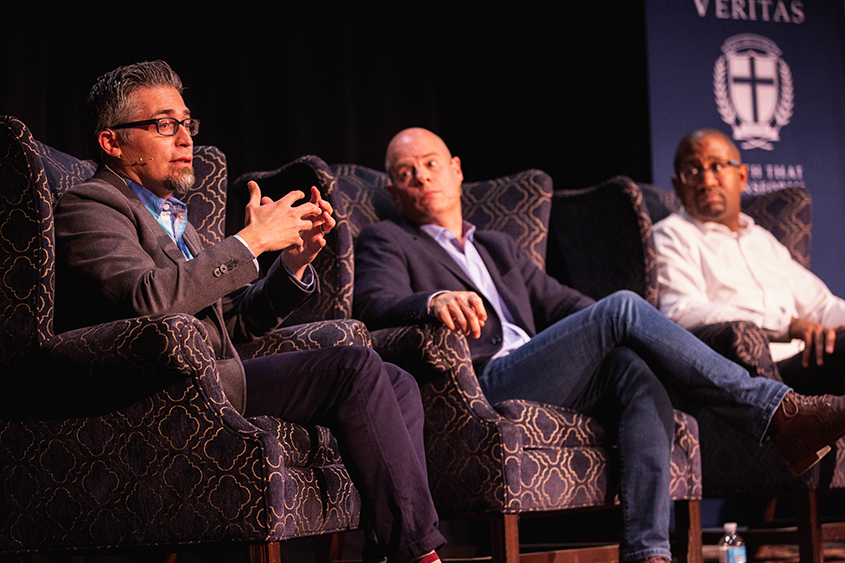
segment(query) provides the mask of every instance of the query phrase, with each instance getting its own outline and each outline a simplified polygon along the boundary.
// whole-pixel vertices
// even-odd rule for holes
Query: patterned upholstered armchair
[[[619,289],[633,289],[656,307],[658,303],[656,254],[652,234],[652,224],[681,207],[675,194],[619,175],[593,187],[576,190],[557,190],[553,197],[548,271],[562,281],[598,299]],[[818,465],[800,477],[794,477],[770,445],[759,446],[701,407],[691,404],[678,406],[695,416],[700,425],[704,497],[734,498],[738,495],[771,498],[788,495],[797,497],[798,523],[791,533],[777,537],[766,531],[743,533],[746,542],[799,543],[802,561],[822,561],[821,542],[838,536],[835,525],[821,525],[817,518],[816,491],[822,484],[841,487],[845,473],[843,443],[839,442],[836,455],[830,454]],[[743,209],[787,245],[795,258],[805,266],[809,264],[810,232],[810,199],[804,190],[792,188],[769,194],[743,199]],[[781,379],[770,355],[766,334],[750,322],[711,324],[693,332],[722,354],[743,365],[754,375]]]
[[[0,437],[0,554],[110,548],[182,550],[187,543],[242,542],[249,545],[251,561],[280,561],[279,540],[357,528],[361,501],[340,459],[334,439],[325,428],[307,428],[268,417],[245,419],[235,412],[223,395],[213,354],[202,325],[189,315],[168,314],[118,321],[59,334],[53,332],[53,301],[55,280],[52,206],[56,198],[73,183],[92,175],[95,166],[36,142],[25,125],[13,117],[0,119],[0,258],[2,277],[0,288],[0,377],[3,386]],[[198,184],[188,198],[191,219],[207,243],[222,237],[226,189],[225,157],[218,149],[197,146],[194,161]],[[361,323],[347,320],[289,327],[252,350],[257,353],[346,344],[369,344],[369,336]]]
[[[618,487],[614,475],[614,448],[594,419],[560,407],[515,400],[491,406],[478,386],[465,337],[433,323],[372,332],[374,346],[385,360],[402,365],[420,381],[426,418],[425,433],[430,486],[441,517],[464,515],[486,515],[490,517],[493,561],[513,563],[520,560],[518,516],[614,506]],[[535,264],[544,267],[552,185],[551,178],[539,170],[531,170],[486,182],[464,183],[463,206],[466,218],[481,228],[497,229],[510,233]],[[672,497],[675,501],[680,540],[675,550],[681,561],[701,561],[699,505],[700,489],[696,420],[678,411],[673,459]],[[333,165],[335,204],[340,221],[348,224],[352,238],[364,227],[382,219],[396,216],[400,213],[385,188],[386,174],[356,165]],[[618,559],[618,546],[593,547],[594,561]],[[559,560],[585,561],[586,554],[575,551],[558,551]]]

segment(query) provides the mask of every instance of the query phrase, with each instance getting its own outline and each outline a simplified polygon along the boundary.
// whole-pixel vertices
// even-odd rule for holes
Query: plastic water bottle
[[[736,533],[737,527],[737,523],[733,522],[729,522],[724,524],[723,528],[724,532],[718,543],[719,549],[719,559],[720,563],[746,563],[746,549],[744,540]]]

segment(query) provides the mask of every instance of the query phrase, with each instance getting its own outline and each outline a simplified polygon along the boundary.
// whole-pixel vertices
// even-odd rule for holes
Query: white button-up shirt
[[[687,328],[728,321],[743,320],[754,322],[768,333],[772,344],[772,355],[776,361],[797,353],[801,348],[801,341],[788,342],[789,325],[793,317],[806,319],[833,328],[845,325],[845,301],[833,295],[819,278],[792,259],[788,250],[767,230],[755,224],[751,217],[741,213],[739,230],[735,233],[720,223],[698,221],[683,211],[672,215],[654,225],[654,237],[658,258],[658,273],[660,309],[666,316]]]

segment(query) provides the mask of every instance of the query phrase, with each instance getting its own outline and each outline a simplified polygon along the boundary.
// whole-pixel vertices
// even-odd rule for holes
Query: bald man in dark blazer
[[[463,219],[461,201],[463,175],[459,157],[453,156],[441,138],[426,129],[412,128],[400,132],[389,142],[387,154],[388,189],[405,216],[404,222],[381,221],[362,230],[355,246],[354,314],[372,328],[410,324],[432,319],[466,335],[481,389],[492,404],[509,399],[524,399],[562,406],[598,417],[607,427],[615,429],[621,464],[621,500],[625,519],[620,561],[669,561],[670,461],[674,430],[672,395],[684,393],[760,442],[770,435],[778,451],[796,474],[808,470],[845,431],[845,397],[802,397],[778,381],[750,377],[748,372],[719,355],[632,292],[621,291],[596,302],[553,279],[526,258],[507,234],[478,230]]]

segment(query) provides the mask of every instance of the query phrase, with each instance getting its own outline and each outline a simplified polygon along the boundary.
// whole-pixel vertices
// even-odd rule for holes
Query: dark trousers
[[[802,353],[777,362],[778,369],[784,382],[798,393],[807,395],[832,394],[840,395],[845,394],[845,331],[837,335],[833,354],[824,356],[824,362],[822,366],[816,365],[815,354],[811,358],[809,366],[805,368],[802,364]]]
[[[394,365],[384,363],[374,351],[365,347],[342,346],[333,348],[285,353],[243,361],[247,382],[247,404],[245,416],[269,415],[306,426],[319,425],[328,427],[336,438],[345,464],[362,498],[368,535],[365,550],[365,560],[387,557],[399,563],[412,562],[446,543],[437,529],[438,520],[428,487],[423,440],[423,413],[417,384],[411,376]]]

